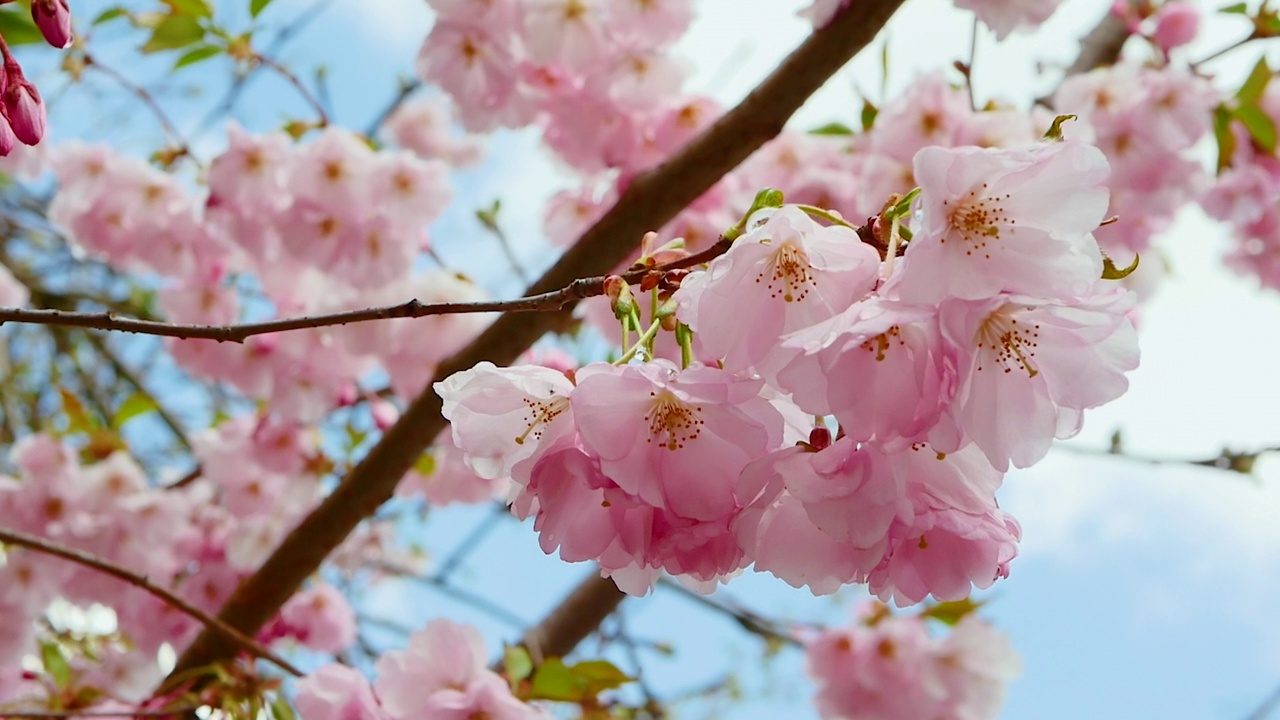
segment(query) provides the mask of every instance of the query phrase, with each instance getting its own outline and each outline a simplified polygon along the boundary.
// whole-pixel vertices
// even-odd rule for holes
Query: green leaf
[[[1060,142],[1064,140],[1062,132],[1062,125],[1067,121],[1077,120],[1077,115],[1070,114],[1056,116],[1050,127],[1043,136],[1043,139],[1051,141]]]
[[[53,679],[58,689],[65,689],[71,682],[71,668],[63,654],[61,649],[56,643],[45,641],[41,643],[41,657],[45,672]]]
[[[74,434],[88,432],[100,427],[99,422],[87,410],[78,398],[64,387],[58,387],[64,412],[67,418],[67,433]]]
[[[42,34],[34,24],[30,16],[19,9],[10,9],[0,10],[0,34],[10,46],[29,44],[43,43],[44,39]]]
[[[208,0],[162,0],[172,8],[175,14],[180,14],[206,18],[212,17],[213,13],[213,9]]]
[[[906,217],[909,213],[913,202],[921,194],[921,188],[916,187],[900,198],[890,213],[890,220],[893,216],[902,217]]]
[[[504,671],[513,691],[517,689],[521,682],[530,677],[533,671],[533,664],[531,656],[525,647],[517,645],[506,647],[504,651],[503,663]]]
[[[962,600],[940,603],[929,608],[920,613],[921,618],[933,619],[953,627],[964,618],[981,608],[986,603],[982,602],[974,602],[970,597]]]
[[[250,14],[252,18],[256,18],[267,6],[272,0],[250,0]]]
[[[604,690],[615,689],[635,680],[607,660],[591,660],[577,663],[568,669],[576,675],[587,681],[593,696]]]
[[[90,23],[95,26],[103,24],[115,19],[123,17],[128,17],[129,13],[127,9],[119,6],[115,6],[106,9],[102,12]]]
[[[580,662],[569,668],[559,659],[553,657],[537,668],[531,683],[531,699],[539,699],[568,702],[579,702],[596,696],[601,691],[616,688],[633,680],[610,662],[602,660]]]
[[[223,48],[211,45],[200,45],[188,51],[178,58],[173,67],[174,70],[201,62],[202,61],[216,56],[222,53]]]
[[[168,15],[156,25],[149,40],[145,43],[141,49],[143,53],[150,53],[187,47],[202,40],[205,35],[205,30],[196,18],[188,15],[175,15]]]
[[[283,694],[277,694],[271,700],[269,705],[270,711],[270,715],[276,720],[295,720],[296,716],[293,709],[288,703]]]
[[[1214,110],[1214,134],[1218,152],[1216,171],[1219,175],[1231,165],[1236,145],[1236,139],[1231,130],[1231,114],[1225,107],[1220,105]]]
[[[531,699],[555,700],[569,702],[577,702],[587,697],[585,683],[579,681],[569,669],[557,658],[551,658],[538,667],[531,684]]]
[[[127,398],[120,406],[112,420],[112,427],[118,429],[133,418],[158,410],[153,400],[146,393],[136,392]]]
[[[1221,8],[1217,12],[1224,14],[1233,14],[1248,15],[1248,8],[1246,3],[1242,2]]]
[[[812,135],[852,135],[853,131],[850,127],[838,122],[833,122],[808,131]]]
[[[1254,67],[1236,95],[1242,104],[1256,104],[1263,94],[1272,76],[1272,73],[1264,57],[1260,59]]]
[[[1108,280],[1118,280],[1126,278],[1138,268],[1140,260],[1139,256],[1135,254],[1134,261],[1127,267],[1122,269],[1117,267],[1115,263],[1109,257],[1104,254],[1103,257],[1104,266],[1102,278]]]
[[[1232,115],[1242,123],[1249,132],[1255,145],[1269,154],[1274,155],[1277,147],[1277,131],[1275,123],[1270,116],[1255,105],[1242,105],[1234,110]]]
[[[860,115],[860,120],[864,131],[869,130],[873,127],[875,121],[878,115],[878,108],[869,101],[864,100],[862,109]]]

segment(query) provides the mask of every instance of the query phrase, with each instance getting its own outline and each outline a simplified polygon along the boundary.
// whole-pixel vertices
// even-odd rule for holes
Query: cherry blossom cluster
[[[1230,131],[1235,144],[1229,158],[1230,163],[1200,199],[1201,206],[1210,216],[1228,223],[1237,242],[1226,257],[1227,265],[1241,274],[1258,277],[1264,287],[1280,291],[1280,168],[1280,162],[1274,153],[1256,146],[1243,126],[1233,125]],[[1258,105],[1272,123],[1280,123],[1280,85],[1272,78],[1261,95]]]
[[[685,66],[670,54],[671,45],[684,34],[694,14],[691,0],[429,0],[438,17],[418,56],[418,71],[423,80],[443,88],[456,101],[463,124],[473,130],[541,125],[547,145],[575,169],[589,174],[613,168],[628,177],[657,163],[690,139],[719,113],[719,107],[709,99],[682,95]]]
[[[888,614],[883,607],[863,607],[850,627],[825,631],[806,644],[807,670],[819,688],[814,703],[823,719],[856,718],[860,720],[992,720],[997,716],[1005,695],[1004,684],[1021,674],[1021,663],[1006,637],[973,613],[963,616],[944,638],[931,634],[923,617]]]
[[[304,720],[409,720],[441,718],[492,718],[496,720],[548,720],[551,716],[545,710],[528,705],[514,697],[507,681],[486,667],[486,649],[482,637],[475,628],[443,620],[436,620],[411,635],[406,650],[387,652],[376,664],[377,679],[372,683],[360,672],[344,665],[332,664],[321,668],[299,682],[296,703]]]
[[[810,216],[839,217],[805,206],[766,207],[751,215],[727,252],[683,279],[646,335],[677,322],[683,359],[590,364],[568,374],[533,366],[500,369],[486,363],[436,384],[457,445],[480,477],[511,478],[520,489],[512,510],[534,519],[543,549],[568,561],[593,560],[628,593],[645,593],[663,571],[707,590],[749,565],[822,594],[856,582],[903,606],[926,597],[955,601],[1007,574],[1020,534],[1017,523],[997,507],[994,495],[1005,470],[1039,462],[1053,440],[1077,433],[1085,410],[1120,396],[1138,359],[1131,292],[1102,278],[1103,258],[1093,234],[1108,206],[1107,161],[1096,148],[1072,143],[1044,143],[1015,149],[925,147],[913,160],[920,191],[911,216],[887,211],[862,231],[887,244],[884,256],[848,224],[822,225]],[[838,422],[834,441],[824,418]]]
[[[320,495],[315,439],[290,423],[246,417],[229,420],[193,439],[194,456],[202,468],[199,478],[178,488],[150,486],[142,469],[122,450],[85,465],[71,446],[46,434],[20,440],[11,457],[21,473],[16,477],[0,477],[0,513],[6,527],[88,552],[170,590],[200,609],[215,614],[240,581],[257,567],[289,528],[314,506]],[[0,699],[28,709],[41,706],[66,689],[51,688],[38,676],[9,673],[25,655],[39,655],[40,621],[56,598],[85,607],[95,603],[114,609],[116,630],[128,644],[114,644],[96,658],[73,657],[74,687],[110,688],[115,700],[134,703],[146,697],[163,676],[156,653],[166,642],[179,650],[201,629],[198,622],[143,590],[93,569],[17,547],[6,547],[0,557],[0,669]],[[354,640],[355,618],[346,598],[331,585],[317,581],[292,598],[262,633],[262,642],[286,641],[323,653],[338,653]],[[368,534],[352,538],[370,553]]]
[[[1078,116],[1079,122],[1068,128],[1072,135],[1096,145],[1106,154],[1112,168],[1110,215],[1119,218],[1096,234],[1105,251],[1125,260],[1150,248],[1153,239],[1171,225],[1179,209],[1196,200],[1212,181],[1193,148],[1212,128],[1213,110],[1223,98],[1208,80],[1174,64],[1156,68],[1123,63],[1067,78],[1054,98],[1054,106]]]
[[[423,302],[479,300],[486,295],[471,281],[442,271],[415,271],[415,261],[427,243],[426,225],[438,217],[451,198],[448,163],[404,150],[375,152],[354,133],[332,127],[307,144],[295,145],[282,132],[253,136],[232,126],[227,150],[214,159],[208,171],[208,195],[202,200],[173,175],[99,146],[66,145],[55,149],[49,161],[60,184],[49,210],[49,218],[87,251],[119,267],[164,277],[159,304],[170,321],[222,325],[265,314],[289,315],[357,308],[414,297]],[[466,343],[488,320],[481,315],[456,315],[335,330],[319,330],[256,338],[240,346],[199,340],[174,341],[171,348],[179,363],[199,376],[233,385],[247,396],[269,401],[274,412],[313,423],[352,395],[358,379],[378,365],[388,373],[394,392],[412,398],[431,378],[435,363]],[[432,132],[423,127],[393,133],[421,149],[442,152],[455,161],[474,159],[475,144],[447,133],[447,119],[438,102],[423,105],[410,118],[433,113],[444,126]]]

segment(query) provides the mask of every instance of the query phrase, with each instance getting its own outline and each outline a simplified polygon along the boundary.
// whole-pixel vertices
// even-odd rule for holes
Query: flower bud
[[[1166,54],[1173,49],[1189,43],[1198,35],[1200,23],[1200,11],[1191,4],[1182,2],[1169,2],[1162,6],[1156,17],[1156,25],[1153,36],[1154,40]]]
[[[0,116],[0,156],[5,156],[9,155],[17,144],[18,140],[6,117]]]
[[[25,78],[16,62],[7,62],[5,67],[6,81],[2,99],[3,111],[17,139],[28,145],[37,145],[46,131],[46,110],[37,88]]]
[[[71,17],[67,0],[33,0],[31,8],[33,20],[49,44],[59,49],[68,47],[72,41]]]

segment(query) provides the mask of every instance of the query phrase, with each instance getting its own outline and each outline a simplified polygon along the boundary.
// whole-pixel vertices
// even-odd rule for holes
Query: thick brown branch
[[[536,663],[541,663],[545,658],[562,657],[568,654],[615,610],[626,596],[611,580],[593,573],[585,579],[540,622],[525,633],[522,642]]]
[[[604,294],[605,275],[571,281],[561,289],[515,299],[474,302],[452,302],[424,304],[414,300],[399,304],[326,314],[222,326],[175,324],[157,321],[124,317],[112,312],[83,312],[47,309],[0,308],[0,324],[7,322],[74,327],[188,339],[201,339],[241,343],[252,336],[381,320],[452,314],[498,312],[516,312],[521,313],[556,311],[575,301]],[[713,259],[728,249],[728,243],[718,243],[702,253],[652,269],[631,271],[621,275],[629,282],[637,282],[647,273],[690,268]]]
[[[776,136],[801,104],[872,39],[903,0],[858,0],[839,13],[828,26],[815,32],[745,99],[661,166],[637,177],[615,204],[526,294],[537,295],[570,285],[575,279],[602,274],[624,262],[647,230],[663,225],[766,142]],[[324,502],[297,526],[256,573],[235,591],[219,615],[229,624],[252,633],[268,620],[358,524],[389,498],[400,479],[448,422],[442,416],[439,396],[427,389],[408,407],[402,417]],[[569,306],[558,312],[535,315],[505,313],[477,339],[438,369],[440,379],[485,360],[508,365],[571,311]],[[178,660],[177,672],[228,656],[235,648],[219,634],[204,631]],[[564,648],[547,638],[547,645]]]
[[[236,647],[242,648],[254,656],[271,662],[295,676],[303,675],[294,666],[244,633],[189,603],[171,592],[150,582],[144,577],[114,565],[96,556],[55,544],[43,539],[13,530],[0,528],[0,543],[24,547],[33,551],[70,561],[114,577],[143,590],[203,624],[208,631],[219,633]]]

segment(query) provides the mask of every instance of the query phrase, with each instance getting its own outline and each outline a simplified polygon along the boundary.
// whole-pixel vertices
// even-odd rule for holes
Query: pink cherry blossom
[[[373,684],[386,716],[398,720],[427,717],[436,717],[460,720],[478,714],[500,720],[519,720],[539,718],[541,714],[512,697],[508,684],[486,667],[486,651],[482,637],[475,628],[456,624],[447,620],[433,620],[426,628],[411,635],[407,649],[384,654],[376,664],[378,678]]]
[[[923,306],[911,306],[874,296],[853,305],[832,319],[787,335],[783,346],[802,350],[778,375],[778,386],[792,393],[794,401],[813,414],[836,416],[842,432],[856,439],[889,443],[898,439],[917,440],[938,422],[954,388],[954,362],[948,349],[943,345],[935,309]]]
[[[761,394],[762,383],[711,367],[693,366],[681,371],[665,360],[645,364],[616,367],[596,364],[581,369],[570,402],[582,444],[600,459],[602,471],[625,492],[682,517],[697,520],[712,520],[728,516],[738,507],[734,492],[739,474],[750,461],[781,445],[782,416]]]
[[[1114,400],[1128,388],[1125,373],[1138,366],[1138,350],[1135,332],[1127,314],[1136,299],[1127,290],[1100,288],[1068,305],[1019,296],[1002,296],[980,302],[954,301],[942,307],[943,334],[959,350],[959,382],[951,412],[964,436],[973,439],[997,468],[1027,467],[1044,457],[1053,439],[1070,437],[1079,431],[1083,410]]]
[[[358,671],[344,665],[330,663],[299,680],[297,688],[296,704],[301,720],[382,720],[387,717],[380,707],[367,678]]]
[[[574,431],[569,398],[575,387],[564,374],[548,368],[528,365],[497,369],[492,363],[482,362],[469,370],[457,373],[433,386],[443,401],[442,413],[450,420],[455,444],[465,453],[467,463],[480,477],[494,479],[511,476],[520,481],[527,478],[528,467],[523,464],[557,439]]]
[[[333,654],[341,652],[356,640],[356,620],[354,611],[343,594],[330,583],[319,582],[294,595],[281,609],[280,617],[283,627],[278,631],[282,635],[293,638],[310,649],[324,653]]]
[[[872,289],[880,261],[877,251],[861,242],[853,231],[839,226],[822,227],[796,207],[789,206],[751,221],[752,231],[737,239],[730,251],[712,261],[706,271],[689,275],[673,298],[679,305],[678,316],[695,331],[695,344],[700,357],[722,358],[723,366],[731,371],[752,368],[768,377],[778,369],[787,355],[778,346],[778,337],[831,318]],[[723,321],[734,315],[752,318],[749,323]]]
[[[897,287],[900,299],[913,303],[935,303],[948,297],[980,300],[1004,291],[1033,293],[1040,297],[1070,297],[1086,293],[1101,274],[1101,256],[1091,232],[1101,223],[1109,195],[1102,183],[1108,175],[1107,161],[1096,148],[1073,143],[1054,143],[1019,149],[925,148],[915,156],[915,175],[921,187],[922,223],[908,249]]]
[[[993,31],[998,39],[1003,39],[1013,32],[1034,29],[1049,18],[1056,10],[1062,0],[955,0],[955,5],[960,8],[971,10]]]
[[[1005,693],[1005,684],[1019,675],[1022,666],[1006,637],[975,615],[966,615],[942,639],[931,634],[923,618],[888,614],[883,608],[864,607],[852,627],[824,631],[806,645],[807,671],[819,687],[815,701],[821,717],[878,720],[933,718],[941,720],[992,720],[998,715]]]

